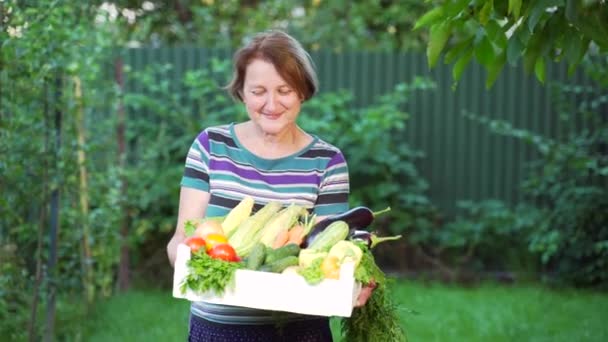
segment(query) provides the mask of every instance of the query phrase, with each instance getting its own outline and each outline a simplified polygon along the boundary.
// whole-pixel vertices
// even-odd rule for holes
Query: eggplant
[[[373,248],[378,244],[386,241],[390,241],[400,239],[401,235],[385,237],[380,237],[377,235],[375,233],[363,230],[351,230],[348,238],[352,241],[360,241],[365,243],[369,249]]]
[[[357,229],[364,229],[371,225],[375,217],[383,213],[390,211],[390,206],[385,209],[375,212],[368,208],[363,206],[358,206],[340,214],[329,216],[315,224],[307,235],[305,240],[302,245],[304,248],[311,244],[318,234],[327,228],[332,223],[336,221],[343,221],[347,223],[350,232]]]

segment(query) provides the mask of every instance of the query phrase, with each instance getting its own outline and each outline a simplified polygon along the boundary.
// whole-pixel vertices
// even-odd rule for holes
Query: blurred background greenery
[[[182,340],[187,330],[187,303],[170,298],[171,273],[164,248],[174,228],[180,179],[187,147],[202,127],[244,119],[244,111],[219,88],[228,81],[231,52],[254,32],[276,27],[292,33],[310,52],[320,72],[322,93],[305,106],[301,126],[341,147],[349,160],[353,188],[351,204],[380,209],[390,205],[393,209],[373,226],[382,233],[401,233],[406,237],[399,242],[378,247],[377,260],[396,278],[393,294],[404,308],[402,319],[411,340],[607,340],[608,330],[599,318],[608,317],[605,290],[608,284],[608,100],[607,9],[604,1],[345,1],[81,1],[26,2],[11,0],[0,2],[0,237],[0,335],[10,340]],[[126,327],[142,326],[135,337]]]

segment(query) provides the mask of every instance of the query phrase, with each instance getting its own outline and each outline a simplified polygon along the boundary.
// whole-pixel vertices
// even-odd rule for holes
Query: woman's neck
[[[249,124],[256,140],[260,142],[263,146],[267,147],[280,146],[292,146],[297,145],[298,138],[299,134],[299,128],[295,124],[276,134],[271,134],[263,131],[260,127],[256,125],[250,120]]]
[[[251,121],[243,123],[242,130],[236,130],[243,134],[239,134],[239,139],[244,146],[253,153],[261,157],[272,159],[279,158],[292,154],[300,150],[304,147],[301,130],[296,124],[276,134],[269,134],[263,131]]]

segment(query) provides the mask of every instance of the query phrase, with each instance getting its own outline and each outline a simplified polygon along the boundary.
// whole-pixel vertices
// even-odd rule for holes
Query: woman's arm
[[[178,218],[175,232],[167,246],[167,252],[170,263],[172,266],[174,265],[177,251],[177,246],[186,239],[184,227],[185,222],[189,220],[203,218],[204,216],[209,202],[210,194],[207,192],[191,188],[181,187],[179,203]]]

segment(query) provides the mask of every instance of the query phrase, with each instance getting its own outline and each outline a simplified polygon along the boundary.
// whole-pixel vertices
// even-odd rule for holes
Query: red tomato
[[[227,239],[224,235],[215,233],[210,233],[212,234],[208,234],[205,238],[206,244],[206,250],[208,251],[212,249],[216,246],[222,244],[227,244],[228,240]]]
[[[192,236],[194,237],[190,237],[184,241],[185,244],[190,247],[191,252],[194,253],[201,249],[201,247],[204,251],[206,247],[206,243],[205,240],[200,237]]]
[[[232,246],[228,244],[218,244],[211,249],[207,252],[212,258],[225,260],[226,261],[240,261],[240,259]]]

